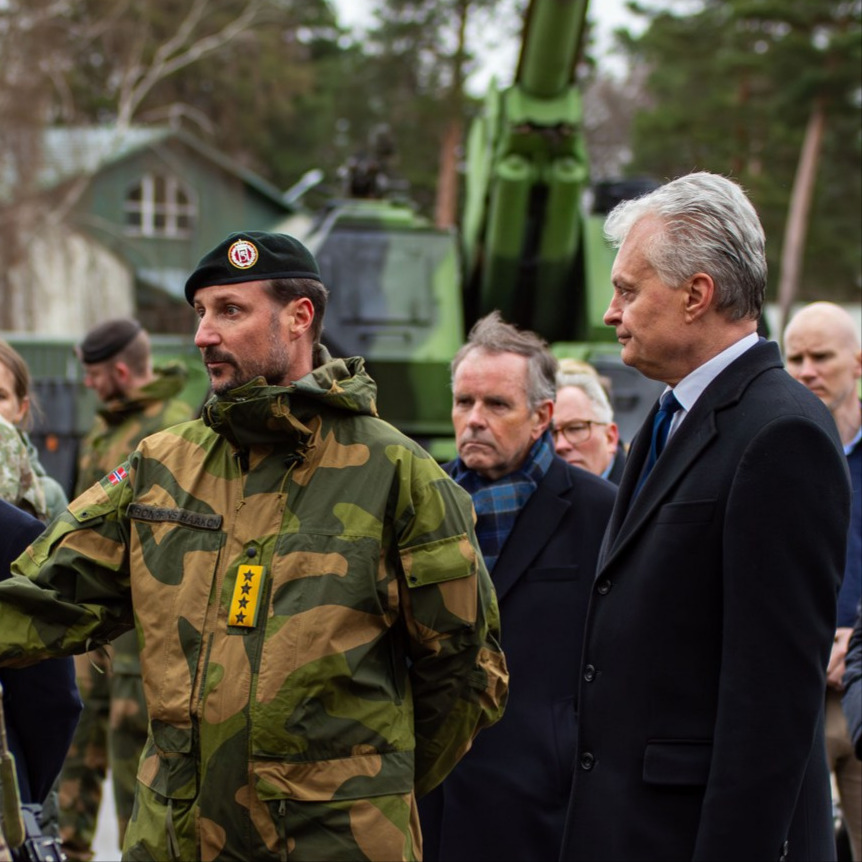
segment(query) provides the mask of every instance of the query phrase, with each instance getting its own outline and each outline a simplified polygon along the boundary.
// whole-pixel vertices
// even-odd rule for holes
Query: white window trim
[[[191,188],[174,175],[148,172],[141,176],[139,182],[131,186],[127,192],[124,202],[124,210],[127,216],[132,213],[137,216],[136,223],[125,222],[125,232],[130,235],[176,239],[186,239],[191,233],[197,219],[198,211],[196,198]],[[164,181],[165,195],[163,201],[156,201],[156,191],[157,177]],[[141,191],[140,200],[132,200],[130,196],[137,188]],[[179,226],[180,217],[187,217],[188,227]],[[157,216],[162,216],[164,221],[163,225],[156,225]],[[186,203],[180,201],[180,194],[185,195]]]

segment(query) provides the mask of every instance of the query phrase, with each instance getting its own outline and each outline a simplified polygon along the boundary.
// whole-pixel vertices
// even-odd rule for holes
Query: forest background
[[[4,229],[38,223],[39,141],[48,126],[169,124],[185,128],[284,190],[310,169],[320,169],[325,179],[305,196],[311,206],[339,193],[340,168],[376,142],[391,142],[392,185],[441,225],[458,220],[457,187],[461,143],[470,120],[481,108],[481,98],[465,85],[479,62],[472,34],[494,31],[517,40],[526,3],[521,0],[365,0],[372,14],[360,31],[343,25],[332,2],[311,0],[0,0],[0,180],[16,178],[0,209],[0,267]],[[639,27],[617,32],[613,49],[626,63],[604,63],[589,38],[578,71],[584,94],[584,130],[593,180],[646,175],[662,181],[693,170],[710,170],[735,177],[749,190],[768,232],[771,301],[825,299],[858,303],[862,283],[862,0],[668,0],[627,4]]]

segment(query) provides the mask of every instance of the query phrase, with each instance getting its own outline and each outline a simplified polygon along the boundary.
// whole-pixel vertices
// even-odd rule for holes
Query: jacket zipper
[[[278,826],[280,842],[280,858],[281,862],[287,862],[288,858],[287,819],[287,803],[286,799],[280,799],[278,807]]]

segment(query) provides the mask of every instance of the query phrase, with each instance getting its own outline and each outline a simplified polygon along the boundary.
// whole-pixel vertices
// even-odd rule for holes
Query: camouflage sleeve
[[[128,476],[132,468],[126,463],[72,502],[66,511],[39,536],[12,565],[12,577],[0,584],[0,665],[24,666],[44,658],[82,652],[94,644],[107,642],[133,626],[128,565],[128,524],[123,514],[131,496]]]
[[[398,504],[398,546],[403,573],[402,606],[409,636],[416,736],[415,789],[420,796],[440,783],[469,748],[478,730],[496,722],[503,714],[508,688],[508,673],[500,644],[499,614],[495,593],[474,534],[472,504],[469,496],[447,476],[431,458],[412,457],[404,467]]]

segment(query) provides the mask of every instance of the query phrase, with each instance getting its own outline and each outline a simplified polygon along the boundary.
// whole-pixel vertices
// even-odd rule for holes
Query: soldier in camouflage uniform
[[[107,767],[110,762],[120,843],[132,812],[138,765],[147,737],[147,717],[136,637],[132,631],[116,639],[108,652],[103,648],[76,657],[76,670],[85,708],[60,779],[60,830],[65,852],[71,860],[91,860],[92,846]],[[121,318],[103,322],[88,332],[77,351],[85,373],[84,383],[95,391],[102,403],[92,429],[82,441],[75,495],[80,495],[121,463],[145,436],[191,418],[192,409],[177,397],[185,383],[184,369],[175,365],[153,370],[148,334],[135,319]]]
[[[24,442],[19,435],[16,428],[0,415],[0,499],[4,499],[44,521],[47,517],[46,503],[44,493],[34,471]]]
[[[233,235],[206,256],[185,285],[200,320],[196,339],[214,386],[201,418],[146,438],[126,461],[70,505],[69,510],[15,563],[15,577],[0,586],[0,661],[12,663],[81,649],[136,626],[151,732],[140,768],[135,808],[124,843],[124,860],[421,860],[421,843],[416,798],[438,784],[469,747],[476,732],[501,716],[509,680],[499,642],[497,602],[475,538],[471,500],[426,452],[375,415],[376,388],[359,358],[331,360],[318,342],[326,297],[313,256],[290,236],[254,233]]]

